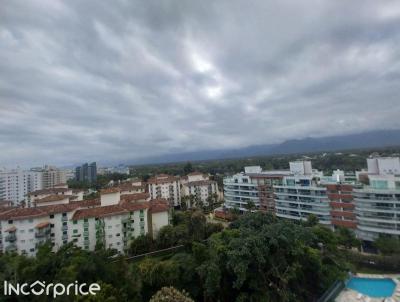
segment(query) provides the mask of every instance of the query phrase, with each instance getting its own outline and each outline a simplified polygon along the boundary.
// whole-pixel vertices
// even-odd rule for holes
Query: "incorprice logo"
[[[31,284],[26,283],[14,285],[7,281],[4,281],[4,296],[18,295],[16,296],[22,295],[26,296],[33,295],[39,296],[42,295],[53,296],[53,298],[63,295],[94,295],[101,290],[100,284],[94,283],[89,285],[85,283],[79,284],[78,281],[65,285],[61,283],[50,283],[46,285],[46,282],[36,281]]]

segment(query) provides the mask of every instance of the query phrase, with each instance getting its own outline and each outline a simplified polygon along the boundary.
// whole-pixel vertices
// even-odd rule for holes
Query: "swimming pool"
[[[353,277],[347,282],[346,286],[349,288],[371,297],[390,297],[392,296],[396,286],[395,282],[389,278],[367,278]]]

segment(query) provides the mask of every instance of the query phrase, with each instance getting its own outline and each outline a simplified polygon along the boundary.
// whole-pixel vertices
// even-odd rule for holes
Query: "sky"
[[[169,153],[241,147],[252,145],[279,143],[289,139],[347,134],[380,129],[400,129],[400,2],[383,0],[341,1],[321,0],[299,1],[288,0],[222,1],[148,1],[116,0],[110,1],[0,0],[0,166],[32,166],[46,164],[67,165],[86,161],[123,162]]]

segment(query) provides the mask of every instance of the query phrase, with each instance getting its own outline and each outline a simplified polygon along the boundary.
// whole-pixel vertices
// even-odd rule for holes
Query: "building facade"
[[[247,211],[249,203],[253,203],[255,207],[254,210],[261,210],[275,213],[275,203],[273,191],[273,186],[281,184],[284,176],[291,173],[288,171],[262,171],[261,167],[257,166],[253,166],[249,167],[245,167],[244,173],[240,173],[232,176],[224,178],[224,190],[225,208],[236,208],[242,211]]]
[[[307,220],[308,216],[312,214],[318,217],[320,223],[326,225],[330,225],[331,223],[330,205],[325,186],[322,185],[320,180],[322,176],[322,172],[312,170],[311,163],[310,161],[299,161],[295,162],[290,162],[290,171],[292,175],[283,177],[283,184],[274,186],[274,190],[276,207],[276,216],[278,217],[299,220]]]
[[[168,200],[171,206],[175,207],[180,206],[181,201],[180,186],[180,179],[177,177],[164,174],[160,174],[147,180],[147,190],[150,195],[150,199],[158,199],[162,198]]]
[[[358,237],[364,240],[374,240],[381,236],[389,236],[400,237],[400,161],[398,157],[391,157],[389,158],[371,158],[367,160],[368,169],[367,174],[369,185],[365,185],[359,188],[354,189],[353,193],[354,197],[356,217],[358,222],[357,229],[357,233]]]
[[[181,186],[182,184],[181,195],[182,197],[186,197],[188,203],[188,207],[194,206],[190,203],[200,203],[207,206],[211,202],[218,202],[218,186],[216,181],[210,180],[208,175],[198,172],[192,172],[186,176],[181,178]]]
[[[169,223],[169,206],[166,200],[153,200],[138,198],[122,198],[118,188],[111,188],[101,192],[100,198],[91,200],[78,200],[67,192],[45,196],[45,192],[36,192],[35,206],[29,207],[9,208],[1,209],[0,216],[0,251],[5,252],[15,252],[31,256],[35,255],[39,246],[45,242],[51,242],[54,251],[58,250],[61,246],[70,242],[83,249],[93,250],[97,247],[114,249],[121,253],[125,252],[131,242],[135,237],[149,233],[156,236],[159,229]]]
[[[29,192],[43,188],[42,174],[41,172],[33,171],[29,171],[18,169],[13,170],[6,170],[0,171],[0,193],[3,200],[11,201],[15,206],[26,200],[26,196]]]

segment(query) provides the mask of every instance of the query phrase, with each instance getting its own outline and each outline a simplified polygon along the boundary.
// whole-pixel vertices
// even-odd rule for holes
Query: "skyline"
[[[111,3],[59,1],[13,1],[3,5],[0,15],[0,146],[0,166],[39,165],[50,160],[50,164],[67,165],[88,161],[121,161],[165,154],[239,147],[261,144],[273,144],[296,138],[342,135],[382,129],[400,129],[398,91],[400,68],[400,3],[393,1],[357,1],[338,3],[326,1],[309,1],[301,3],[256,1],[245,5],[238,1],[198,2],[186,3],[171,1],[155,4],[136,1],[116,1]]]

